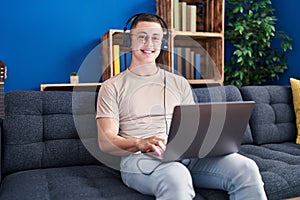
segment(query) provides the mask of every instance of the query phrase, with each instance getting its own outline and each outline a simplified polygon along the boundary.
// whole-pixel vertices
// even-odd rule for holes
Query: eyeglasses
[[[149,41],[150,37],[149,35],[145,34],[130,34],[133,36],[137,37],[137,41],[143,44],[145,44]],[[162,37],[158,35],[155,35],[151,37],[151,42],[152,40],[153,45],[158,46],[156,45],[161,45],[162,41]]]

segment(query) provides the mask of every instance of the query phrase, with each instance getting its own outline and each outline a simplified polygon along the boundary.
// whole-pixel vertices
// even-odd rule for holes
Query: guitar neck
[[[0,60],[0,118],[4,118],[5,114],[4,101],[4,81],[6,78],[6,69],[7,69],[4,63]]]
[[[4,103],[4,82],[0,82],[0,118],[4,118],[5,114]]]

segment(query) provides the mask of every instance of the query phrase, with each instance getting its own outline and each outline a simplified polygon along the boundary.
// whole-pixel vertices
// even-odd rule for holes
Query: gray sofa
[[[78,199],[82,200],[103,199],[110,199],[115,200],[126,199],[135,200],[154,199],[154,197],[143,195],[125,186],[122,182],[118,168],[119,158],[105,154],[99,151],[97,144],[97,136],[95,118],[95,105],[97,92],[65,92],[13,91],[5,94],[5,117],[1,124],[1,176],[0,199],[7,200],[22,199],[55,200]],[[254,86],[244,87],[239,89],[233,86],[218,86],[220,87],[201,88],[193,89],[197,102],[254,100],[256,104],[247,129],[244,138],[240,153],[254,160],[258,165],[265,184],[265,189],[269,199],[281,199],[300,196],[300,146],[295,144],[296,130],[292,99],[291,88],[282,86]],[[196,188],[197,195],[195,199],[228,199],[228,195],[224,191]]]

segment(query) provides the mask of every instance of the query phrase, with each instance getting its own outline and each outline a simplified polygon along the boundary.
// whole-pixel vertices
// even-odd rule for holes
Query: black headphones
[[[124,30],[123,39],[123,46],[126,47],[130,48],[131,46],[131,38],[130,34],[126,34],[124,33],[128,30],[127,27],[130,22],[131,22],[130,30],[132,27],[132,25],[134,21],[135,21],[137,17],[144,14],[149,14],[147,13],[139,13],[134,15],[128,19],[125,26],[123,30]],[[167,24],[160,16],[153,14],[151,14],[161,21],[165,28],[166,28],[167,32],[167,33],[163,35],[161,47],[162,50],[166,50],[168,49],[168,45],[169,33]]]

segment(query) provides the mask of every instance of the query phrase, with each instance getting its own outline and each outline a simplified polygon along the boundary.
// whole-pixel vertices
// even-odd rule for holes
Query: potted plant
[[[73,84],[78,84],[79,82],[79,77],[77,72],[71,72],[70,75],[70,83]]]
[[[239,86],[248,85],[260,85],[265,82],[279,78],[279,73],[285,72],[283,71],[287,69],[287,59],[284,53],[288,50],[292,50],[292,40],[288,35],[281,31],[275,30],[275,25],[277,20],[273,13],[274,11],[270,0],[263,0],[259,1],[255,0],[226,0],[226,17],[225,40],[233,45],[233,51],[230,60],[225,65],[224,74],[225,72],[225,77],[224,84],[231,84]]]

